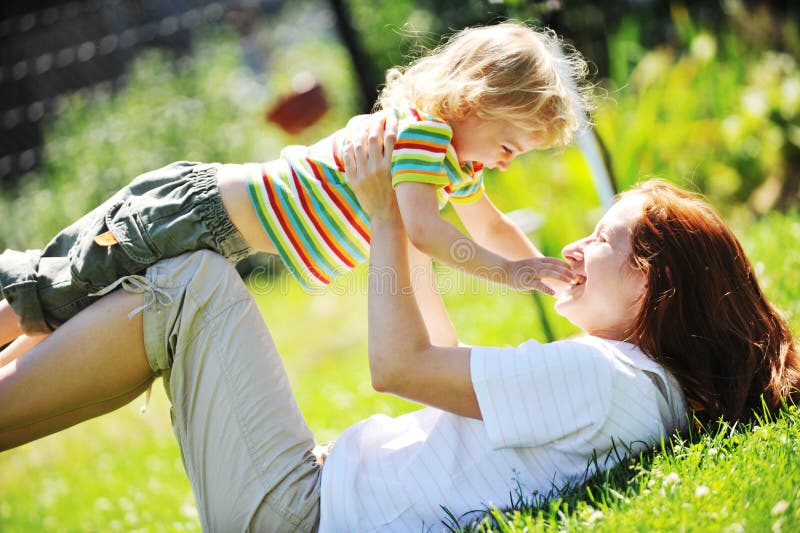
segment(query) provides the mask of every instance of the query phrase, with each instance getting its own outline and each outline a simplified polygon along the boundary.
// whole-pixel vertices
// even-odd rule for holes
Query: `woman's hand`
[[[361,120],[362,128],[356,129],[356,133],[346,142],[344,150],[344,164],[349,183],[359,202],[370,218],[392,216],[399,217],[394,190],[391,184],[391,159],[397,135],[397,122],[394,117],[374,114]]]

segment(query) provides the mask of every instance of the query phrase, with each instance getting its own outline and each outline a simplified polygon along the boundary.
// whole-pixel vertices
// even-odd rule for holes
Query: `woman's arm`
[[[480,418],[480,412],[470,375],[470,348],[438,347],[432,345],[415,298],[409,272],[406,237],[400,214],[388,176],[395,131],[388,125],[385,140],[380,134],[381,126],[371,126],[367,144],[356,141],[345,149],[345,163],[351,184],[362,206],[370,215],[372,230],[369,281],[369,356],[373,385],[376,390],[389,392],[461,415]]]
[[[475,241],[490,250],[512,260],[516,260],[544,256],[530,241],[519,227],[515,224],[493,204],[485,194],[475,202],[468,204],[459,204],[453,203],[453,207],[467,230]]]
[[[404,233],[399,213],[380,215],[374,210],[372,221],[372,239],[370,260],[368,313],[369,355],[373,386],[378,391],[393,393],[406,398],[465,416],[480,418],[480,412],[471,379],[469,348],[437,347],[432,345],[415,299],[409,275]]]

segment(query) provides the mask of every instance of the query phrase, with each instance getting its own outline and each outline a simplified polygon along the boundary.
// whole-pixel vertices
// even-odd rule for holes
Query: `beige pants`
[[[147,278],[159,289],[148,296],[151,303],[144,311],[144,335],[148,360],[153,369],[164,377],[166,390],[172,401],[173,425],[187,473],[192,486],[203,529],[210,532],[247,531],[315,531],[319,521],[319,484],[321,469],[312,451],[315,445],[312,434],[300,412],[279,355],[254,301],[235,270],[223,257],[211,252],[199,251],[159,262],[147,270]]]

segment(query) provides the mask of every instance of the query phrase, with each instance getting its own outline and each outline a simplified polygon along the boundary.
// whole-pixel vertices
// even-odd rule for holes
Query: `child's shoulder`
[[[442,127],[450,128],[449,123],[442,118],[426,111],[409,105],[409,106],[394,107],[384,111],[392,114],[399,122],[400,126],[423,122],[439,125]]]

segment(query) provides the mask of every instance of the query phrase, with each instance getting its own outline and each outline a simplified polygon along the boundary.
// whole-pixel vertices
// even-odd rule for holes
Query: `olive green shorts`
[[[16,251],[7,249],[0,257],[0,286],[3,296],[18,316],[22,330],[28,333],[42,333],[51,331],[97,299],[96,293],[108,287],[121,277],[141,272],[160,259],[199,249],[210,249],[235,262],[252,252],[229,218],[222,204],[216,182],[217,164],[177,162],[160,169],[141,175],[101,205],[62,231],[41,250]]]

